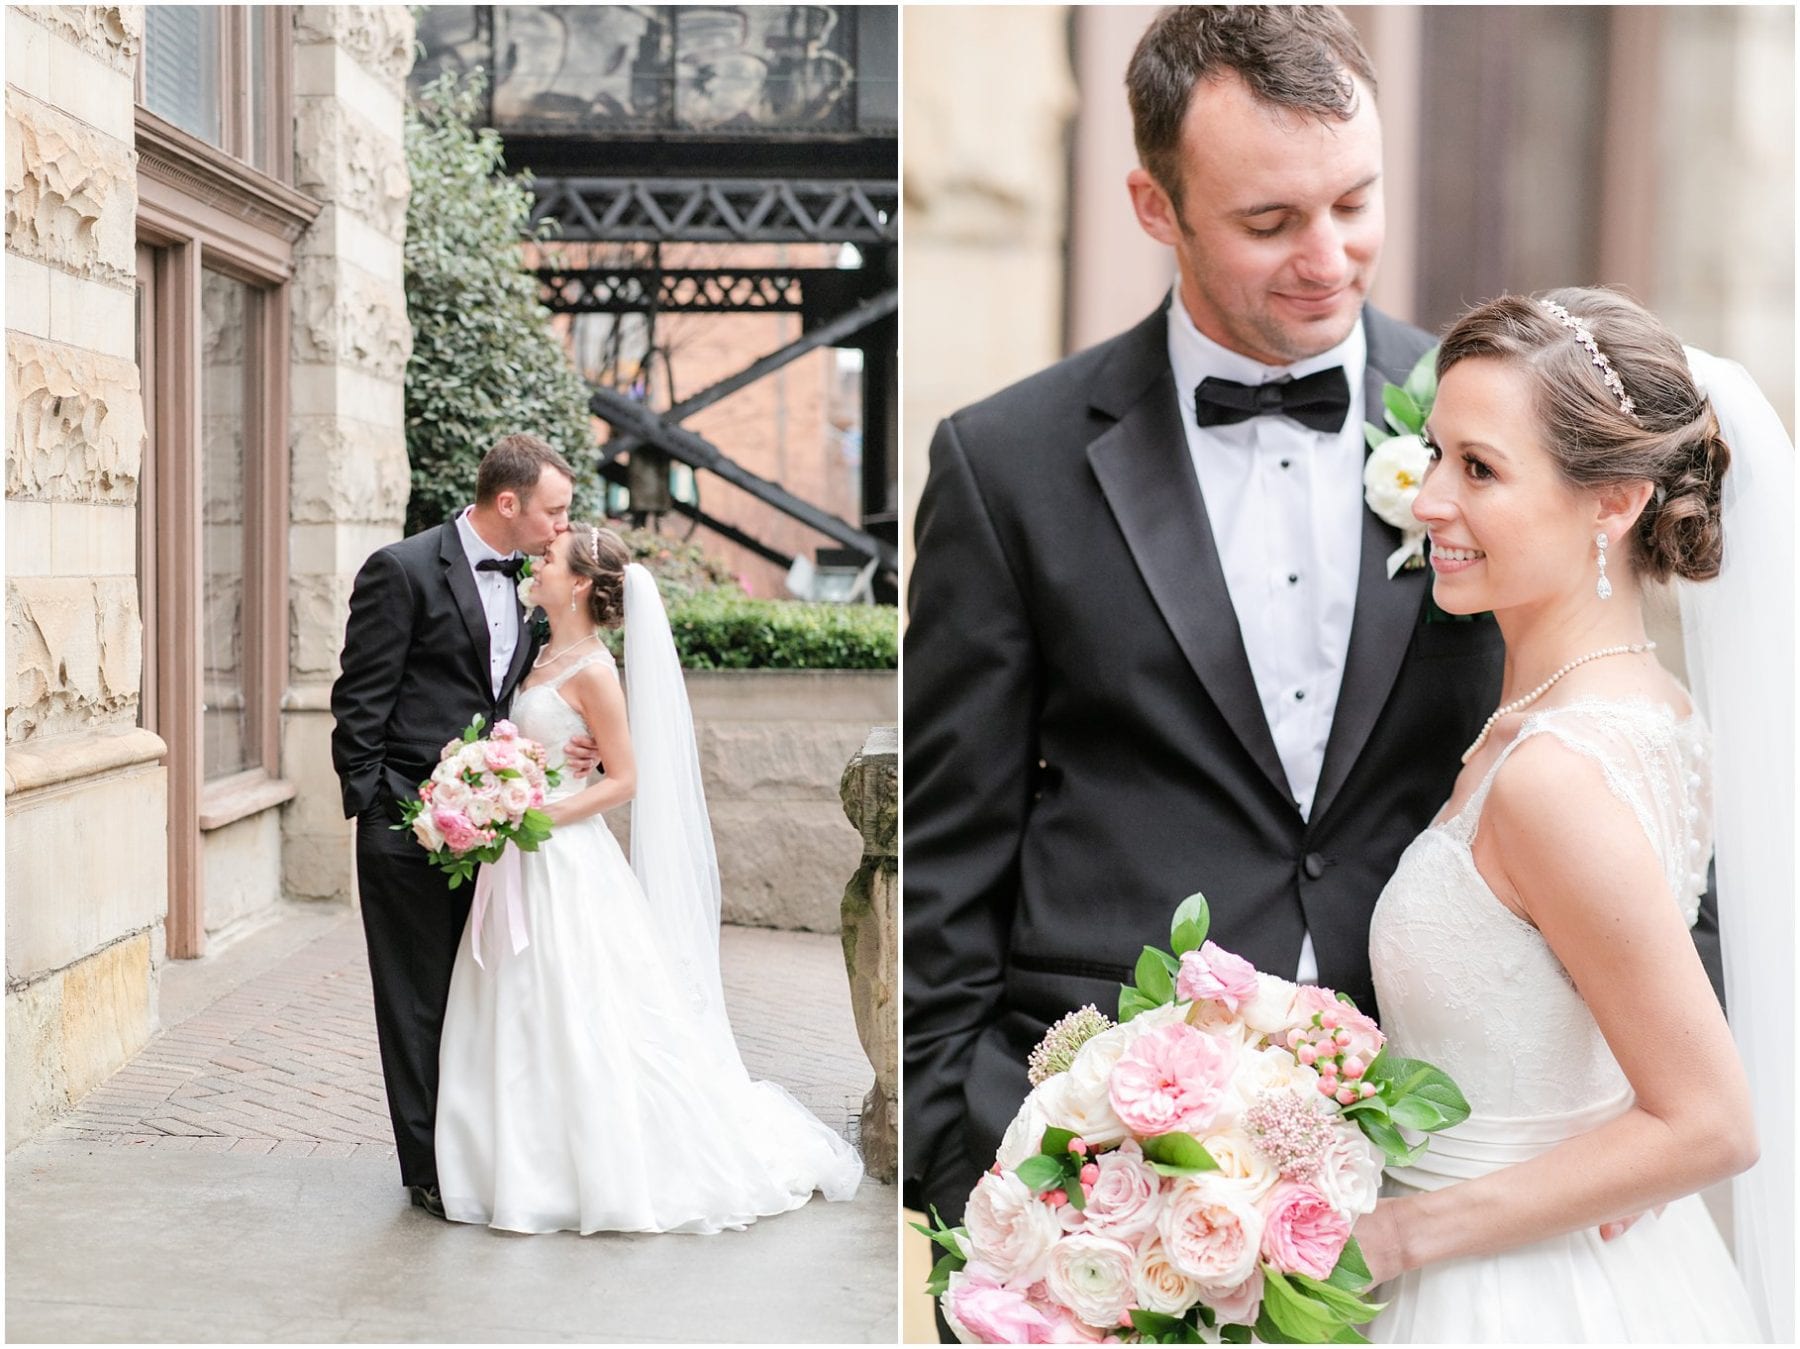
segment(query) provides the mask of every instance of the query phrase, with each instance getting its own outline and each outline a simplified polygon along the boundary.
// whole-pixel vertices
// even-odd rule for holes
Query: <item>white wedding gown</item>
[[[1377,999],[1393,1053],[1431,1061],[1455,1079],[1473,1108],[1467,1122],[1435,1135],[1414,1167],[1390,1173],[1390,1193],[1433,1190],[1529,1159],[1626,1111],[1633,1101],[1631,1089],[1573,982],[1538,931],[1496,900],[1475,867],[1470,848],[1493,777],[1519,742],[1543,734],[1598,765],[1610,790],[1629,805],[1663,861],[1668,885],[1693,925],[1711,848],[1709,736],[1698,716],[1682,720],[1651,702],[1589,699],[1530,715],[1459,813],[1426,829],[1405,851],[1373,914],[1369,945]],[[1374,1342],[1746,1342],[1761,1338],[1740,1276],[1699,1195],[1670,1202],[1660,1218],[1647,1215],[1622,1236],[1604,1243],[1593,1226],[1499,1254],[1446,1261],[1407,1272],[1376,1291],[1389,1305],[1366,1331]]]
[[[440,1191],[448,1218],[515,1231],[717,1232],[800,1207],[817,1190],[833,1201],[852,1198],[863,1170],[852,1147],[776,1084],[749,1079],[726,1021],[701,1011],[682,953],[665,950],[637,878],[601,815],[559,828],[537,851],[520,855],[528,945],[514,953],[502,914],[489,910],[481,932],[467,931],[454,967],[442,1037],[435,1138]],[[564,743],[586,725],[557,689],[578,669],[599,660],[617,670],[605,648],[553,681],[525,690],[515,699],[513,719],[521,734],[544,745],[559,764]],[[551,799],[578,791],[584,783],[567,778]],[[473,960],[473,941],[480,941],[485,969]]]

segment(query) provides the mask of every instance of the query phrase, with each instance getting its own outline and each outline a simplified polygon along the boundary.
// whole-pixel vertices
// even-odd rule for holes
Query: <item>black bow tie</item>
[[[516,579],[520,573],[526,560],[523,556],[514,556],[506,558],[485,558],[476,563],[476,571],[496,571],[504,573],[509,579]]]
[[[1350,406],[1350,389],[1341,365],[1293,380],[1252,386],[1211,376],[1200,383],[1195,393],[1197,422],[1200,427],[1235,424],[1259,415],[1284,415],[1322,433],[1341,431]]]

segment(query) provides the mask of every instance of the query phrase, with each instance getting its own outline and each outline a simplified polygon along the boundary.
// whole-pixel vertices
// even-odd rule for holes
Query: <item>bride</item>
[[[1507,645],[1502,704],[1474,742],[1441,816],[1409,847],[1375,909],[1369,942],[1378,1001],[1394,1052],[1433,1061],[1459,1081],[1475,1112],[1466,1123],[1438,1135],[1355,1232],[1388,1307],[1368,1330],[1376,1342],[1764,1340],[1743,1281],[1697,1192],[1780,1151],[1761,1198],[1739,1189],[1739,1265],[1754,1271],[1785,1227],[1787,1262],[1761,1295],[1787,1298],[1792,1257],[1790,1195],[1766,1191],[1790,1170],[1791,1123],[1758,1101],[1689,934],[1713,845],[1714,759],[1706,720],[1653,654],[1639,601],[1652,582],[1714,578],[1738,541],[1722,536],[1721,491],[1735,454],[1720,431],[1720,385],[1743,372],[1695,353],[1713,398],[1700,391],[1679,343],[1641,307],[1610,291],[1574,289],[1492,301],[1463,316],[1444,339],[1428,432],[1432,463],[1413,509],[1430,530],[1435,603],[1450,614],[1494,613]],[[1729,1010],[1753,1031],[1771,1005],[1746,978],[1759,956],[1739,940],[1753,895],[1719,852]],[[1770,699],[1764,783],[1791,767],[1779,733],[1792,688]],[[1790,934],[1762,953],[1778,984],[1791,953],[1791,890],[1762,911]],[[1791,1043],[1762,1069],[1791,1082]],[[1755,484],[1780,512],[1779,479]],[[1764,621],[1790,633],[1789,616],[1772,611]],[[1791,483],[1791,447],[1776,468]]]
[[[442,1040],[435,1138],[442,1200],[447,1218],[515,1231],[716,1232],[801,1206],[816,1189],[835,1201],[853,1197],[863,1168],[852,1148],[776,1084],[750,1080],[736,1048],[723,1003],[718,960],[719,883],[681,671],[656,583],[612,531],[580,524],[558,537],[536,571],[532,601],[548,613],[551,636],[512,709],[519,732],[549,748],[584,730],[598,743],[604,775],[591,785],[565,780],[544,807],[556,831],[535,853],[509,853],[484,871],[452,978]],[[600,813],[634,800],[629,865]],[[625,628],[626,687],[599,631],[622,620]]]

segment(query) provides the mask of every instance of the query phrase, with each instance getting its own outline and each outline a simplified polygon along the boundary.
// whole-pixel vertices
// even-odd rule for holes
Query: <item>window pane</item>
[[[266,172],[274,172],[271,153],[271,128],[269,122],[270,95],[268,73],[268,27],[265,8],[254,4],[249,11],[249,30],[251,82],[249,92],[249,158],[255,167]]]
[[[214,145],[221,145],[220,96],[220,15],[218,6],[151,5],[146,8],[145,53],[145,104],[151,111]]]
[[[251,412],[246,395],[249,386],[250,322],[257,300],[248,285],[208,271],[202,281],[203,359],[201,386],[203,633],[203,715],[204,775],[207,781],[254,766],[259,757],[248,733],[246,709],[245,626],[255,619],[246,606],[246,453],[251,451]]]

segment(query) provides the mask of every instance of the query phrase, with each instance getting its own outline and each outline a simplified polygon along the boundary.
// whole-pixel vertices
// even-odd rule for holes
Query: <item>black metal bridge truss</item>
[[[532,221],[555,220],[557,241],[578,244],[655,243],[856,244],[864,264],[857,268],[570,266],[567,259],[549,259],[537,272],[543,303],[558,313],[661,314],[799,313],[802,336],[660,414],[611,389],[594,388],[590,408],[615,429],[600,453],[606,478],[627,486],[663,479],[670,459],[728,481],[865,560],[874,560],[877,597],[891,599],[897,594],[897,504],[890,497],[896,446],[898,294],[893,263],[898,234],[898,182],[616,178],[538,178]],[[716,446],[680,425],[684,419],[813,350],[826,346],[858,346],[864,350],[862,525],[841,520],[739,465]],[[688,503],[665,499],[659,504],[782,566],[794,559]]]

